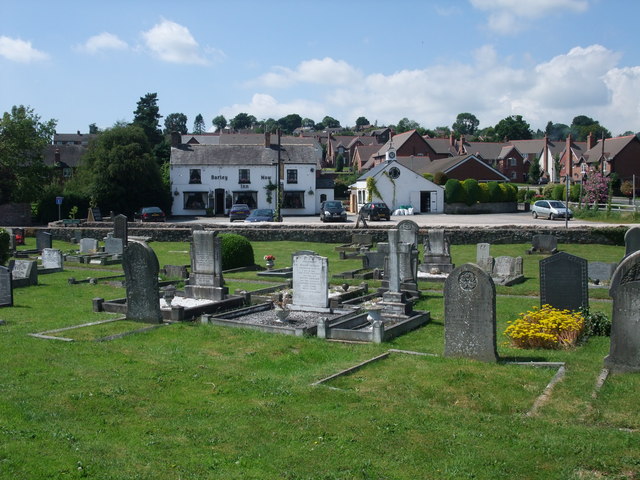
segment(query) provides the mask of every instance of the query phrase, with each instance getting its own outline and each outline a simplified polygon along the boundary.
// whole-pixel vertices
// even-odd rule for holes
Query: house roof
[[[426,143],[433,149],[436,154],[441,155],[456,155],[457,151],[456,147],[451,145],[451,141],[450,138],[433,138],[423,137]]]
[[[362,168],[370,168],[373,163],[373,157],[378,151],[379,147],[378,143],[374,145],[360,145],[356,147],[354,153],[354,157],[358,156],[363,163]]]
[[[259,145],[183,145],[171,148],[171,165],[209,165],[232,166],[273,165],[277,163],[278,155],[277,146],[273,145],[269,148]],[[289,164],[308,164],[319,166],[321,158],[321,149],[315,146],[307,145],[282,145],[280,155],[282,163]]]
[[[445,173],[449,172],[467,162],[475,162],[479,171],[486,170],[486,171],[503,178],[506,182],[510,179],[474,155],[461,155],[459,156],[451,157],[434,160],[430,162],[426,162],[422,165],[417,166],[417,168],[413,168],[406,165],[409,168],[420,174],[428,173],[433,174],[440,171]],[[397,161],[404,165],[407,159],[401,158]],[[478,180],[483,180],[483,178],[475,178]],[[478,175],[475,177],[482,177],[482,175]]]
[[[467,155],[474,155],[482,157],[486,161],[490,161],[499,159],[504,146],[506,145],[504,143],[490,142],[464,142],[464,150]]]
[[[66,167],[70,167],[74,168],[80,165],[82,156],[87,152],[88,147],[84,145],[47,145],[44,152],[44,163],[49,166],[55,166],[56,162],[56,151],[59,151],[59,166]]]
[[[219,145],[254,145],[263,146],[265,142],[265,134],[260,134],[249,133],[245,134],[226,134],[220,135],[219,141]],[[319,143],[312,137],[281,136],[280,141],[281,145],[313,145]],[[272,145],[277,145],[277,134],[271,134],[270,141]]]
[[[75,144],[87,144],[91,140],[97,137],[97,134],[83,134],[78,132],[73,134],[59,133],[55,133],[53,139],[53,143],[60,142],[71,142]]]
[[[599,140],[593,148],[584,152],[583,156],[588,163],[594,163],[600,161],[603,151],[603,141],[604,143],[604,155],[607,160],[611,160],[623,150],[628,144],[637,139],[636,135],[630,135],[628,136],[609,138]]]

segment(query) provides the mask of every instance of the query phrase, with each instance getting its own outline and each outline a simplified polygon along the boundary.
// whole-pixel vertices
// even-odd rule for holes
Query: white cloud
[[[210,64],[208,60],[200,54],[200,49],[198,44],[187,28],[177,23],[166,20],[162,20],[161,22],[142,34],[144,40],[147,47],[161,60],[172,63],[205,65]]]
[[[0,56],[12,61],[22,63],[28,63],[46,60],[49,58],[49,55],[32,47],[31,41],[29,42],[4,36],[0,36]]]
[[[294,69],[278,66],[273,68],[273,71],[266,74],[257,79],[254,83],[267,87],[288,87],[300,83],[318,84],[327,85],[346,85],[360,80],[362,76],[359,71],[344,61],[326,57],[323,59],[314,59],[302,62]]]
[[[91,37],[83,44],[77,46],[76,49],[90,54],[95,54],[104,50],[124,50],[128,48],[127,43],[122,40],[116,35],[106,32],[104,32]]]
[[[473,7],[489,12],[488,25],[491,30],[501,34],[515,34],[523,29],[523,24],[522,20],[532,20],[559,13],[563,11],[568,11],[578,13],[586,11],[589,5],[588,0],[469,0]]]
[[[259,120],[270,118],[278,119],[293,113],[297,113],[304,117],[308,117],[314,119],[320,119],[327,115],[325,108],[322,104],[312,101],[299,99],[284,103],[280,103],[273,97],[269,95],[256,93],[248,104],[235,104],[224,108],[219,112],[229,119],[235,117],[239,112],[244,112],[254,116]]]

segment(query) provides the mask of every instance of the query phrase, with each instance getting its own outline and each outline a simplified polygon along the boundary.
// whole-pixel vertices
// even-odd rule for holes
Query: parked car
[[[321,204],[320,220],[323,222],[332,221],[343,221],[343,222],[347,220],[347,214],[343,204],[341,201],[326,201]]]
[[[250,210],[247,204],[233,204],[229,212],[230,223],[236,220],[244,220],[250,215]]]
[[[558,218],[564,218],[568,217],[570,219],[574,216],[571,210],[565,206],[564,202],[553,200],[537,200],[531,208],[533,218],[544,217],[552,220]]]
[[[135,219],[142,222],[165,222],[166,218],[165,213],[158,207],[153,206],[151,207],[144,207],[138,212],[134,214]]]
[[[273,209],[254,209],[244,221],[249,223],[256,222],[269,222],[273,221],[274,215]]]
[[[389,207],[383,202],[371,202],[363,205],[360,210],[359,214],[363,217],[365,217],[369,220],[379,220],[383,219],[390,220],[391,213]]]

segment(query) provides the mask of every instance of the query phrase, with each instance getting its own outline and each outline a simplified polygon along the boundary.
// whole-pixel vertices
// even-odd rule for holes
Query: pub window
[[[297,169],[287,169],[287,183],[293,184],[297,184],[298,182],[298,173]]]
[[[184,192],[184,210],[201,210],[206,208],[207,196],[207,192]]]
[[[290,208],[294,209],[299,208],[301,209],[304,208],[304,191],[285,191],[283,195],[283,208]]]
[[[199,169],[190,169],[190,176],[189,183],[192,184],[201,184],[201,170]]]
[[[250,183],[250,170],[248,169],[239,169],[239,183]]]

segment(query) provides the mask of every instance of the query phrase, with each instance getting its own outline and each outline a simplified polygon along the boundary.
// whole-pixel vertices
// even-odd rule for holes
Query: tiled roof
[[[55,166],[55,156],[56,150],[59,151],[61,167],[72,167],[74,168],[80,165],[82,156],[87,152],[88,147],[83,145],[47,145],[44,154],[44,163],[49,166]]]
[[[612,159],[617,155],[631,142],[638,138],[634,135],[628,135],[630,136],[617,137],[604,139],[604,154],[607,159]],[[597,142],[595,146],[582,154],[588,163],[598,162],[602,156],[603,148],[602,139]]]
[[[461,155],[459,156],[451,157],[434,160],[421,166],[407,164],[407,159],[401,158],[397,161],[420,174],[429,173],[434,174],[440,171],[445,173],[451,170],[457,166],[465,162],[470,161],[476,162],[479,168],[488,170],[508,180],[508,178],[501,173],[473,155]],[[480,181],[483,178],[479,178]]]
[[[278,154],[276,145],[269,148],[259,145],[183,145],[179,147],[171,147],[171,165],[219,165],[223,166],[240,165],[272,165],[277,162]],[[321,155],[321,148],[308,145],[282,145],[281,158],[283,163],[309,164],[319,166]]]

